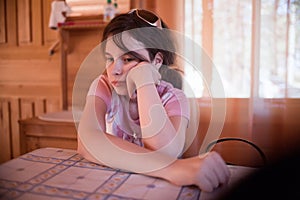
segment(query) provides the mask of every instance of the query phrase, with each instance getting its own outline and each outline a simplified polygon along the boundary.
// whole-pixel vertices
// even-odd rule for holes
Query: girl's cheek
[[[112,68],[108,66],[106,69],[107,74],[108,78],[111,78],[112,76]]]
[[[108,62],[108,60],[105,64],[106,69],[108,69],[112,66],[112,62]]]
[[[127,65],[125,70],[128,72],[133,68],[137,66],[138,64],[138,62],[133,62]]]

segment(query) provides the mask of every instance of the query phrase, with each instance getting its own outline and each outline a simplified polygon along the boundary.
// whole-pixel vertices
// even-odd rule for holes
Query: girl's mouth
[[[125,81],[112,81],[111,84],[116,87],[123,86],[125,83]]]

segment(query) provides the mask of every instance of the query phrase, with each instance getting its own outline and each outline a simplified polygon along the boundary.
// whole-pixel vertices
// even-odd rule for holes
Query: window
[[[187,65],[186,70],[186,79],[191,80],[190,84],[198,97],[205,96],[205,88],[214,84],[216,73],[221,77],[226,97],[247,98],[251,96],[265,98],[300,98],[300,2],[296,0],[234,0],[230,1],[222,0],[185,0],[185,34],[202,47],[211,59],[216,70],[207,74],[211,77],[205,77],[207,83],[195,73],[194,69]],[[194,57],[197,57],[196,52],[194,52]]]

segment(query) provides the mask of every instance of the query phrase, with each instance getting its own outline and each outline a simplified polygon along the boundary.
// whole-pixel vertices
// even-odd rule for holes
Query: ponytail
[[[161,79],[172,84],[174,88],[182,89],[183,85],[182,77],[183,71],[178,68],[170,66],[164,65],[162,65],[159,70],[159,72],[161,75]]]

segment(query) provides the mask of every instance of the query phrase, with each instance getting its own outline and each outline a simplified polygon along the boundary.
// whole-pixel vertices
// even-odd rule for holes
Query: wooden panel
[[[19,0],[17,1],[17,5],[18,27],[18,41],[19,45],[28,44],[30,43],[32,39],[31,30],[31,17],[32,19],[31,12],[31,1],[29,0]]]
[[[0,163],[4,162],[11,159],[11,140],[9,132],[9,128],[10,124],[9,117],[10,108],[9,101],[6,99],[0,99],[0,144],[1,148],[0,159]]]
[[[36,149],[40,148],[49,147],[53,147],[67,149],[71,149],[76,150],[77,148],[77,140],[75,139],[69,139],[53,138],[27,137],[26,140],[26,152],[29,152]]]
[[[32,24],[31,28],[32,38],[32,44],[35,45],[43,45],[43,30],[42,26],[43,26],[42,22],[43,18],[42,7],[42,1],[40,0],[31,0],[31,8],[32,16],[31,20]]]
[[[33,117],[34,115],[34,106],[31,100],[27,99],[21,99],[19,100],[20,112],[20,119],[24,119]]]
[[[40,98],[29,98],[31,99],[26,98],[25,100],[23,99],[20,100],[21,110],[21,118],[23,114],[24,115],[27,115],[30,116],[28,117],[37,116],[41,114],[45,113],[46,109],[46,99]],[[22,105],[23,106],[26,108],[28,108],[28,110],[23,109]],[[24,110],[29,112],[26,114],[25,114]],[[26,118],[28,118],[27,116]]]
[[[34,108],[34,116],[38,116],[46,112],[46,100],[44,99],[33,99],[34,103],[33,102]]]
[[[52,0],[0,0],[0,44],[5,44],[11,46],[16,46],[20,45],[23,46],[32,45],[36,46],[37,45],[41,46],[46,45],[48,48],[57,38],[57,31],[54,31],[49,28],[48,25],[51,9],[51,4]]]
[[[48,60],[32,60],[26,59],[28,60],[0,60],[0,84],[6,83],[6,84],[10,83],[11,84],[18,85],[16,84],[23,85],[28,84],[32,85],[36,85],[37,82],[40,85],[60,85],[60,67],[57,60],[55,63]]]
[[[16,46],[11,46],[4,45],[0,46],[0,60],[34,60],[34,59],[38,60],[42,60],[46,61],[50,63],[54,62],[58,62],[59,58],[58,54],[55,54],[50,57],[48,51],[48,47],[44,46],[34,46],[30,45]],[[54,67],[57,66],[56,64]]]
[[[21,119],[20,124],[24,125],[25,128],[26,126],[26,134],[27,136],[38,137],[46,137],[44,138],[51,137],[56,138],[73,139],[77,139],[77,132],[75,126],[73,122],[58,122],[48,121],[42,120],[36,117],[34,117],[34,118],[22,120]]]
[[[0,97],[10,97],[21,98],[34,97],[38,98],[40,96],[47,98],[45,99],[51,98],[60,99],[60,89],[58,86],[38,85],[18,85],[0,84]]]
[[[20,117],[19,102],[18,98],[11,98],[10,101],[10,106],[11,104],[10,111],[10,121],[11,131],[9,134],[11,135],[12,145],[12,157],[14,158],[20,155],[20,141],[19,126],[18,121]]]
[[[62,103],[60,99],[56,98],[50,98],[46,100],[46,112],[54,112],[61,111],[62,109]]]
[[[39,115],[48,111],[48,112],[61,110],[60,107],[60,102],[58,98],[52,98],[41,97],[31,98],[22,97],[24,98],[14,97],[0,97],[0,142],[1,150],[0,159],[0,163],[15,157],[19,156],[21,152],[20,146],[21,142],[19,126],[18,120],[25,119],[30,117]]]
[[[172,1],[172,3],[169,2],[171,1],[167,1],[155,0],[157,1],[149,0],[144,0],[142,4],[144,5],[141,5],[147,9],[152,10],[158,14],[166,23],[173,30],[179,31],[180,32],[184,32],[184,9],[185,5],[184,4],[184,0],[180,0]]]
[[[35,117],[30,119],[20,120],[20,127],[22,138],[21,144],[22,146],[22,153],[27,153],[25,152],[31,151],[38,148],[47,147],[55,147],[75,149],[77,148],[77,131],[74,123],[70,122],[61,122],[45,121]]]
[[[57,30],[53,30],[49,28],[49,21],[51,10],[51,6],[52,0],[43,0],[42,2],[43,12],[43,16],[42,18],[43,22],[43,26],[42,28],[44,36],[44,45],[48,46],[53,44],[55,41],[59,39],[59,35]]]
[[[8,45],[12,45],[16,46],[17,44],[17,7],[16,0],[7,0],[6,3],[6,23],[7,25],[10,24],[7,27],[7,32],[6,30],[7,36],[7,41]]]
[[[6,15],[5,8],[5,0],[0,0],[0,44],[2,44],[6,43],[6,30],[5,23],[6,17],[5,13]]]

